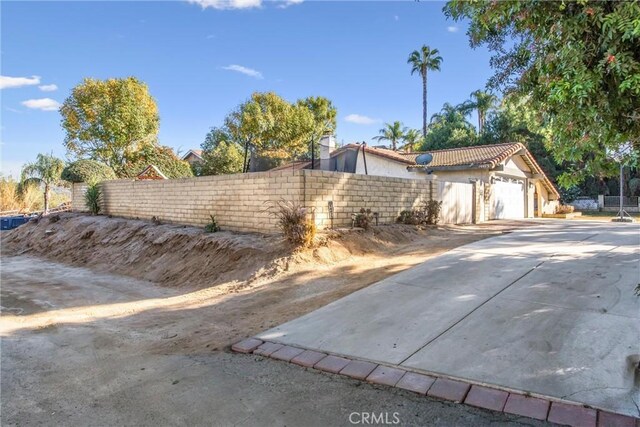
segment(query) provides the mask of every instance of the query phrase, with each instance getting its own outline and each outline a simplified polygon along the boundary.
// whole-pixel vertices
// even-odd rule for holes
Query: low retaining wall
[[[117,216],[131,218],[150,219],[155,216],[162,222],[201,226],[206,225],[210,220],[209,215],[213,214],[221,227],[228,230],[268,233],[277,232],[275,220],[267,211],[268,201],[287,200],[293,201],[312,209],[317,227],[322,228],[330,227],[329,202],[333,202],[333,227],[351,226],[351,214],[365,208],[378,212],[380,224],[394,222],[402,210],[411,209],[433,198],[438,199],[438,181],[423,179],[407,179],[312,170],[283,171],[200,177],[169,180],[123,180],[105,181],[100,184],[103,194],[102,213]],[[86,211],[84,200],[85,184],[74,184],[72,204],[73,211]]]

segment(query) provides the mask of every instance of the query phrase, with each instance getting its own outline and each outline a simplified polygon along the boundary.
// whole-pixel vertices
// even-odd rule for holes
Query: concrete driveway
[[[637,224],[555,221],[544,221],[541,225],[463,246],[353,294],[309,314],[263,333],[260,338],[311,349],[489,384],[588,404],[598,408],[640,417],[640,371],[637,367],[640,353],[640,298],[634,295],[634,288],[640,281],[640,228]]]

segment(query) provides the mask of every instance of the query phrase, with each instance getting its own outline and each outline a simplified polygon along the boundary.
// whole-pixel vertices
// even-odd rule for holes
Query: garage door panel
[[[520,219],[525,217],[524,185],[519,183],[502,182],[498,181],[493,184],[491,210],[491,219]]]

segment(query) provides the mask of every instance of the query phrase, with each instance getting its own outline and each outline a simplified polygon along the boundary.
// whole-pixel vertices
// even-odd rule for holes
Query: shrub
[[[355,215],[354,220],[354,226],[368,230],[370,227],[373,220],[373,212],[369,209],[361,208],[359,212]]]
[[[403,210],[398,217],[397,222],[409,225],[417,225],[421,224],[425,222],[425,217],[424,210],[418,209],[412,210]]]
[[[209,233],[214,233],[220,231],[221,229],[217,223],[214,215],[210,215],[211,221],[210,223],[205,226],[205,231]]]
[[[316,227],[314,223],[307,218],[307,209],[294,202],[281,200],[277,202],[269,202],[270,206],[269,208],[270,214],[276,218],[278,226],[285,236],[288,241],[296,246],[307,247],[311,245],[316,233]]]
[[[98,184],[94,184],[87,187],[85,194],[85,200],[86,206],[93,215],[98,215],[100,211],[100,202],[102,194]]]
[[[442,202],[431,200],[433,201],[424,202],[419,208],[411,210],[405,210],[401,212],[397,220],[397,222],[410,225],[417,225],[421,224],[430,225],[437,224],[442,204]]]
[[[106,164],[93,160],[83,159],[71,163],[64,168],[61,175],[63,180],[75,183],[85,182],[90,184],[94,184],[103,181],[116,179],[116,176],[113,170]]]
[[[434,225],[438,223],[441,209],[442,205],[442,201],[431,200],[424,203],[425,219],[426,224],[430,225]]]
[[[555,212],[557,214],[566,214],[574,212],[575,207],[571,205],[558,205],[557,207],[556,205]]]

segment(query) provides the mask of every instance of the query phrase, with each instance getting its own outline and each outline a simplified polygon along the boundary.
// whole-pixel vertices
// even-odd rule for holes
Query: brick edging
[[[330,373],[338,374],[375,384],[399,388],[434,398],[447,400],[496,411],[561,424],[585,427],[640,427],[640,419],[546,396],[532,396],[525,392],[520,393],[431,374],[427,375],[397,366],[388,366],[368,361],[364,361],[253,338],[248,338],[231,346],[234,352],[259,355]]]

